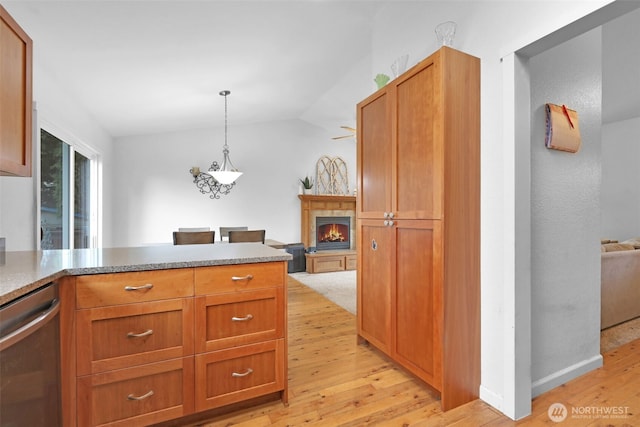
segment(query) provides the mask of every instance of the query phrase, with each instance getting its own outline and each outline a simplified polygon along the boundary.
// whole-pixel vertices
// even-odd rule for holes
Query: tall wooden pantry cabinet
[[[480,64],[479,59],[448,47],[443,47],[358,104],[357,115],[358,201],[357,205],[358,267],[358,335],[360,341],[370,343],[406,369],[439,391],[444,411],[478,398],[480,376]]]

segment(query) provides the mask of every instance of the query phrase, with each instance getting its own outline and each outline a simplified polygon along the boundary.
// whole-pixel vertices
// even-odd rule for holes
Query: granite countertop
[[[58,278],[69,275],[78,275],[195,267],[280,261],[292,260],[292,255],[282,250],[275,249],[259,243],[235,243],[233,244],[165,245],[142,247],[87,249],[6,252],[4,262],[0,267],[0,305],[7,303]]]

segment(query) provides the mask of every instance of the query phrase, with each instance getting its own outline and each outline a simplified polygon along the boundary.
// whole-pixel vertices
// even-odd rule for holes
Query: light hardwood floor
[[[291,279],[289,285],[289,403],[287,407],[277,401],[234,412],[192,425],[211,427],[228,426],[402,426],[553,426],[640,426],[640,339],[605,354],[603,367],[542,395],[533,400],[533,415],[516,422],[479,400],[442,414],[437,393],[388,361],[377,351],[369,347],[356,344],[356,324],[354,316],[315,292]],[[575,416],[570,413],[575,408],[581,411],[619,410],[625,407],[623,417],[606,419],[602,416]],[[561,423],[552,422],[546,412],[552,403],[562,403],[568,408],[569,416]]]

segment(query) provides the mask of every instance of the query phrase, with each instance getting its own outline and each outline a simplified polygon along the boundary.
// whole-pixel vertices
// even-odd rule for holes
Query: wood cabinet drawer
[[[77,310],[77,375],[83,375],[163,360],[182,357],[193,353],[193,297],[140,304],[133,304]]]
[[[201,296],[196,297],[195,308],[195,320],[197,327],[195,333],[195,351],[198,353],[276,339],[284,337],[284,288],[280,287],[247,292]]]
[[[77,276],[76,281],[76,308],[87,308],[158,300],[193,296],[193,269],[180,269],[134,272]]]
[[[285,343],[283,339],[196,355],[195,360],[196,381],[195,388],[195,409],[199,411],[224,405],[282,390],[285,383]]]
[[[348,255],[345,257],[346,261],[346,270],[355,270],[357,267],[357,255]]]
[[[194,386],[193,382],[194,362],[193,356],[126,369],[77,378],[77,406],[83,410],[78,411],[78,426],[138,426],[151,424],[180,417],[193,412],[193,400]]]
[[[345,256],[326,256],[319,258],[313,258],[307,269],[314,273],[326,272],[341,271],[345,270],[346,265]]]
[[[284,282],[286,273],[286,262],[273,262],[271,263],[260,263],[228,265],[199,268],[195,270],[195,294],[206,294],[223,293],[272,287],[284,286]]]

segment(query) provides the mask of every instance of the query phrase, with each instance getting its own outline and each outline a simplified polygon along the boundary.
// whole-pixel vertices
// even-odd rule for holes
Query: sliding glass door
[[[74,214],[73,219],[74,241],[74,248],[87,248],[91,247],[91,206],[90,202],[91,198],[91,172],[90,174],[91,163],[90,159],[81,154],[77,151],[74,151]]]
[[[95,224],[95,180],[93,170],[95,166],[90,154],[80,152],[77,147],[72,146],[61,139],[42,129],[41,134],[41,156],[40,203],[41,249],[62,249],[87,248],[95,246],[96,229]]]

